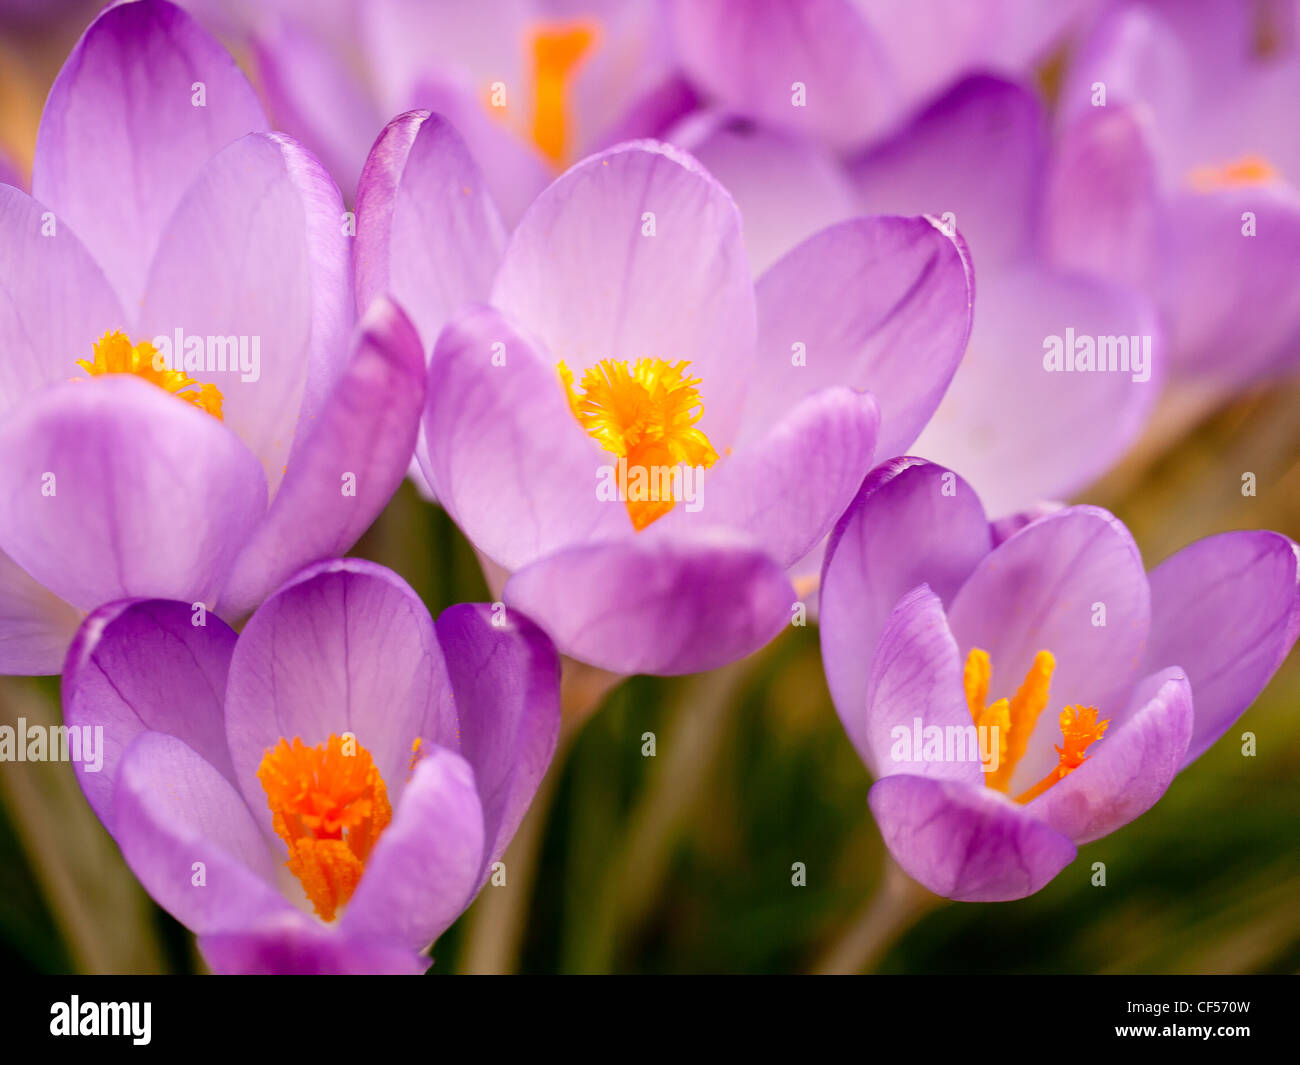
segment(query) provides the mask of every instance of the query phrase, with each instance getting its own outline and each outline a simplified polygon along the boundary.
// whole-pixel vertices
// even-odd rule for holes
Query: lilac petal
[[[1144,668],[1150,670],[1179,665],[1188,674],[1195,702],[1195,727],[1184,764],[1190,763],[1211,746],[1254,701],[1290,651],[1300,633],[1300,548],[1285,536],[1267,531],[1230,532],[1198,540],[1151,570],[1152,621]]]
[[[668,7],[679,59],[688,75],[708,94],[729,108],[754,116],[765,124],[800,133],[843,150],[863,142],[887,124],[899,102],[888,59],[857,4],[846,0],[675,0]],[[796,103],[796,82],[804,87],[804,103]]]
[[[484,851],[484,816],[472,769],[458,754],[438,746],[423,753],[395,811],[392,821],[382,833],[366,865],[363,876],[340,921],[340,933],[402,943],[417,951],[432,942],[465,910],[479,885]]]
[[[300,913],[275,914],[252,930],[215,932],[201,936],[198,942],[202,955],[214,973],[237,975],[420,975],[430,967],[430,959],[402,944],[379,941],[363,935],[347,937]]]
[[[699,424],[719,453],[732,442],[754,353],[754,294],[744,250],[739,213],[729,195],[690,156],[659,142],[634,142],[587,159],[562,176],[534,202],[513,235],[494,287],[492,302],[534,334],[578,377],[601,359],[634,360],[646,356],[691,363],[690,372],[702,380],[703,416]]]
[[[507,237],[478,166],[453,126],[440,116],[417,110],[398,117],[388,124],[374,146],[362,175],[357,201],[356,287],[359,308],[387,292],[408,310],[418,329],[426,351],[430,351],[445,323],[468,303],[486,301]]]
[[[102,768],[91,772],[83,761],[76,764],[79,781],[95,814],[110,828],[119,762],[134,740],[148,730],[177,738],[232,784],[236,783],[225,736],[223,706],[227,674],[237,635],[216,616],[203,616],[201,625],[194,624],[197,614],[189,604],[166,600],[130,600],[109,604],[89,614],[69,652],[62,680],[63,716],[68,727],[103,728]]]
[[[936,894],[959,901],[983,902],[1006,901],[1022,898],[1039,891],[1076,857],[1076,845],[994,789],[953,781],[899,774],[876,781],[869,794],[869,804],[890,853],[908,875]]]
[[[914,458],[894,459],[873,471],[831,535],[821,581],[820,622],[821,651],[828,684],[837,711],[865,759],[868,748],[862,727],[867,699],[871,657],[887,620],[903,595],[923,583],[948,604],[991,546],[989,526],[979,500],[968,484],[951,471]]]
[[[968,351],[937,411],[911,450],[962,471],[979,492],[990,515],[1002,515],[1047,499],[1061,499],[1080,489],[1113,463],[1138,435],[1157,396],[1163,371],[1164,348],[1152,307],[1130,291],[1028,265],[1015,271],[980,276],[979,307]],[[1048,372],[1043,365],[1049,337],[1067,339],[1069,329],[1078,337],[1151,337],[1148,380],[1134,380],[1134,373],[1104,371]]]
[[[931,776],[982,786],[985,779],[971,715],[964,696],[962,662],[938,597],[924,584],[905,595],[890,615],[871,656],[870,674],[865,704],[843,718],[846,728],[876,778],[902,773],[917,776]],[[953,757],[933,760],[925,760],[925,729],[969,729],[968,740],[976,740],[960,755],[954,748]],[[906,736],[906,746],[898,746],[898,741]]]
[[[490,308],[475,306],[453,320],[440,337],[431,362],[424,426],[426,453],[420,456],[423,471],[439,500],[478,549],[509,571],[571,543],[631,534],[633,528],[624,505],[602,501],[596,496],[599,471],[617,460],[587,435],[571,412],[560,377],[546,355]]]
[[[419,337],[401,309],[382,297],[363,318],[350,364],[306,436],[300,438],[271,507],[240,554],[221,595],[221,609],[239,615],[251,609],[299,567],[316,559],[341,556],[352,547],[391,498],[408,468],[424,404],[425,364]]]
[[[409,772],[417,737],[456,749],[454,709],[449,706],[446,670],[427,609],[405,582],[390,570],[362,560],[339,560],[310,566],[272,596],[256,611],[243,630],[231,662],[225,709],[227,739],[240,788],[269,837],[271,817],[257,772],[265,753],[283,738],[314,746],[349,731],[371,755],[396,809]]]
[[[815,234],[767,271],[758,281],[759,363],[745,411],[744,437],[764,432],[806,393],[840,383],[871,392],[880,406],[882,425],[876,454],[887,458],[904,452],[936,409],[963,355],[972,326],[972,277],[963,246],[926,218],[864,217],[841,223]]]
[[[129,866],[156,902],[195,933],[240,928],[277,913],[291,911],[291,905],[274,887],[276,872],[271,853],[251,814],[232,784],[179,738],[148,730],[137,737],[121,759],[113,805],[112,832]]]
[[[974,647],[987,651],[993,668],[989,699],[1014,696],[1040,650],[1051,651],[1056,661],[1049,698],[1010,782],[1009,794],[1019,794],[1039,781],[1058,762],[1054,746],[1059,741],[1058,714],[1064,705],[1096,706],[1104,717],[1122,708],[1138,672],[1150,625],[1150,594],[1140,554],[1128,530],[1108,512],[1095,507],[1075,505],[1041,519],[1008,538],[979,563],[949,606],[948,619],[964,658]]]
[[[1193,691],[1182,671],[1177,666],[1147,677],[1138,687],[1125,719],[1111,723],[1105,735],[1090,748],[1087,761],[1026,805],[1026,811],[1079,844],[1101,838],[1135,819],[1155,804],[1180,770],[1193,728]]]
[[[1293,282],[1300,257],[1300,195],[1291,187],[1275,185],[1234,188],[1179,196],[1168,207],[1173,220],[1159,276],[1162,306],[1170,308],[1170,342],[1178,371],[1200,375],[1222,385],[1240,385],[1293,367],[1296,356],[1294,340],[1300,332],[1300,291]],[[1243,236],[1247,212],[1254,215],[1255,236]]]
[[[557,743],[560,719],[558,658],[547,636],[518,612],[497,616],[493,608],[482,604],[460,604],[445,610],[434,625],[447,665],[460,728],[461,752],[472,768],[482,802],[485,829],[484,868],[501,856],[523,817],[549,765]]]
[[[1043,168],[1047,157],[1043,108],[1032,92],[1018,83],[987,75],[975,75],[961,82],[887,141],[852,163],[850,169],[863,210],[871,213],[926,214],[941,218],[952,212],[956,230],[965,239],[980,276],[1023,255],[1030,248]]]
[[[1049,171],[1043,214],[1045,253],[1051,262],[1064,269],[1135,285],[1146,285],[1152,278],[1161,229],[1159,177],[1149,141],[1151,135],[1137,111],[1121,104],[1090,110],[1067,126],[1061,135]]]
[[[710,670],[745,656],[772,640],[789,618],[796,596],[780,565],[749,541],[729,532],[716,530],[690,536],[658,537],[648,532],[631,539],[573,547],[543,558],[516,572],[505,585],[504,601],[540,623],[563,653],[611,672],[674,675]]]
[[[277,128],[306,145],[339,182],[345,198],[352,202],[364,159],[383,120],[360,80],[342,61],[339,55],[307,28],[287,19],[281,19],[253,35],[252,46],[259,78]]]
[[[0,675],[52,675],[61,672],[65,655],[82,617],[77,610],[48,591],[0,551]]]
[[[108,375],[49,387],[0,423],[0,549],[54,594],[83,609],[132,595],[212,603],[237,551],[265,510],[266,487],[256,460],[218,419],[132,375]]]
[[[1004,516],[991,523],[992,546],[996,547],[1022,529],[1040,519],[1064,509],[1067,504],[1051,501],[1038,503],[1024,509]]]
[[[724,526],[741,530],[756,539],[783,566],[793,565],[820,543],[852,500],[871,465],[881,416],[874,397],[845,387],[831,387],[808,395],[765,435],[746,444],[704,474],[696,512],[681,503],[660,520],[665,531],[694,526]]]
[[[25,189],[25,184],[19,172],[17,164],[0,149],[0,184],[6,184],[20,190]]]
[[[693,120],[668,138],[686,147],[734,197],[742,215],[746,248],[752,271],[756,277],[802,241],[825,227],[859,214],[855,192],[839,160],[822,146],[798,137],[721,116],[710,116],[706,122]]]
[[[43,206],[17,189],[0,185],[0,226],[6,235],[0,246],[0,351],[0,415],[9,410],[36,389],[80,374],[77,359],[91,360],[94,344],[106,331],[124,327],[127,321],[109,284],[70,228],[47,214]]]
[[[224,394],[224,421],[261,460],[272,494],[279,484],[296,434],[306,432],[343,372],[354,322],[349,239],[343,234],[343,205],[331,177],[300,146],[279,134],[256,134],[241,139],[220,152],[204,169],[178,206],[151,266],[142,319],[147,336],[172,338],[178,329],[188,338],[247,338],[250,369],[191,373],[193,377],[217,384]],[[261,354],[256,367],[250,362],[255,337]],[[215,360],[215,346],[205,352]]]
[[[252,89],[229,55],[187,13],[170,3],[145,0],[109,7],[89,27],[68,58],[52,88],[42,116],[33,171],[33,194],[76,231],[106,272],[124,307],[136,307],[143,291],[148,265],[161,239],[167,219],[206,161],[225,145],[251,131],[267,129],[266,119]],[[194,103],[200,90],[205,95],[201,107]]]

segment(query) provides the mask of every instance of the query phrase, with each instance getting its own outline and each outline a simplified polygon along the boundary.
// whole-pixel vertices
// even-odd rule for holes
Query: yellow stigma
[[[1206,166],[1193,169],[1188,176],[1189,183],[1199,192],[1207,192],[1225,188],[1261,185],[1278,179],[1279,175],[1275,168],[1262,156],[1249,155],[1221,166]]]
[[[164,368],[162,358],[150,342],[144,341],[134,345],[123,332],[107,332],[93,347],[93,361],[77,360],[77,365],[93,377],[110,374],[131,374],[159,387],[222,421],[223,393],[212,383],[201,383],[187,376],[183,371]]]
[[[287,866],[301,884],[319,917],[331,922],[353,894],[378,837],[392,819],[385,785],[369,752],[350,735],[332,734],[326,743],[309,748],[297,737],[291,743],[282,738],[274,748],[267,750],[257,772],[273,816],[272,827],[289,848]]]
[[[667,472],[680,464],[708,468],[719,459],[707,436],[695,426],[703,415],[703,403],[696,388],[701,379],[685,377],[688,360],[672,363],[656,358],[639,358],[630,369],[627,361],[602,360],[584,372],[581,383],[582,395],[574,387],[574,376],[562,360],[557,367],[576,420],[606,451],[625,460],[629,475],[639,470],[646,479],[661,484],[668,482]],[[662,490],[657,500],[627,498],[626,504],[633,526],[639,531],[671,510],[677,501]]]
[[[969,652],[964,668],[963,685],[968,706],[976,726],[995,727],[999,748],[998,769],[987,775],[987,785],[1006,793],[1015,768],[1023,756],[1037,720],[1048,702],[1050,682],[1055,668],[1055,657],[1046,649],[1038,652],[1021,686],[1011,699],[1004,698],[986,706],[991,676],[991,661],[986,651],[976,648]],[[1083,763],[1087,747],[1104,734],[1110,721],[1097,722],[1097,708],[1069,706],[1059,715],[1065,747],[1057,747],[1061,762],[1041,781],[1015,800],[1027,803]]]
[[[596,38],[596,28],[592,23],[578,22],[559,24],[542,24],[531,32],[531,55],[533,64],[535,109],[532,133],[533,141],[545,156],[559,167],[568,158],[571,115],[569,96],[571,77]]]

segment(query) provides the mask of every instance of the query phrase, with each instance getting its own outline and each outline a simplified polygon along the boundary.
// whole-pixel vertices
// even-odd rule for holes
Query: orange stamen
[[[150,342],[144,341],[134,345],[123,332],[115,331],[107,333],[93,345],[93,360],[77,360],[77,365],[93,377],[111,374],[131,374],[159,387],[222,421],[223,396],[219,389],[211,383],[201,383],[189,377],[183,371],[165,368],[162,357]]]

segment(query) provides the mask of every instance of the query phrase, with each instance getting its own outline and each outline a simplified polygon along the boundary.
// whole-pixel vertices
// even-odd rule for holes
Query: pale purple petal
[[[105,271],[123,305],[134,309],[143,291],[148,268],[173,209],[208,159],[230,142],[250,132],[267,128],[265,117],[249,84],[228,54],[183,9],[157,0],[111,6],[96,19],[75,47],[54,84],[42,116],[33,171],[33,194],[76,231]]]
[[[565,654],[611,672],[674,675],[710,670],[745,656],[771,640],[791,617],[796,595],[781,567],[749,540],[721,530],[692,536],[656,537],[649,531],[627,540],[576,546],[543,558],[515,573],[505,585],[505,602],[537,621]]]
[[[632,360],[643,357],[689,361],[691,374],[702,379],[703,416],[699,425],[719,452],[732,442],[753,360],[755,327],[754,294],[744,250],[739,213],[729,195],[687,154],[657,142],[633,142],[585,160],[560,178],[535,201],[511,238],[491,301],[548,346],[551,357],[565,361],[576,377],[601,359]]]
[[[0,675],[52,675],[61,672],[64,658],[81,619],[80,612],[48,591],[0,551]]]
[[[1076,847],[1069,839],[1034,818],[1002,794],[986,786],[898,774],[876,781],[869,794],[870,807],[891,855],[911,877],[936,894],[959,901],[986,902],[1015,900],[1039,891],[1076,857]]]
[[[83,610],[133,595],[213,603],[238,550],[266,509],[266,486],[256,459],[218,419],[132,375],[118,374],[54,385],[33,397],[0,424],[0,549],[52,592]]]
[[[396,491],[409,465],[424,404],[426,371],[419,337],[401,309],[382,297],[363,319],[348,368],[305,436],[300,437],[269,511],[239,555],[221,596],[221,608],[234,614],[245,613],[306,562],[344,555],[368,528]]]
[[[325,743],[330,736],[351,732],[359,745],[369,751],[396,809],[409,772],[417,737],[456,749],[457,743],[444,663],[427,609],[410,588],[393,572],[363,560],[342,560],[310,566],[263,604],[244,627],[231,662],[225,710],[227,736],[237,777],[245,798],[269,836],[271,818],[257,770],[266,752],[280,740],[300,738],[308,747]]]
[[[377,940],[365,935],[345,936],[298,911],[271,915],[252,929],[209,933],[199,937],[198,944],[204,958],[214,973],[236,975],[420,975],[430,967],[430,959],[403,944]]]
[[[339,923],[340,934],[402,943],[417,951],[436,939],[467,907],[479,885],[484,846],[484,816],[472,769],[462,757],[444,748],[434,746],[423,753],[395,809],[393,819],[380,836],[359,883]]]
[[[75,764],[80,784],[93,810],[110,829],[119,762],[133,741],[146,730],[178,738],[233,785],[235,777],[226,742],[223,709],[227,674],[237,635],[217,617],[196,612],[190,604],[165,600],[132,600],[109,604],[89,614],[70,650],[62,679],[63,717],[68,727],[102,729],[102,767],[92,771],[84,760]]]
[[[873,471],[832,534],[822,577],[819,608],[821,649],[828,684],[835,706],[864,759],[869,749],[863,729],[872,655],[887,620],[904,593],[925,583],[942,601],[949,603],[991,545],[989,526],[977,495],[955,473],[918,459],[894,459]]]
[[[46,211],[45,207],[16,188],[0,186],[0,226],[6,237],[0,244],[0,351],[0,414],[7,412],[39,387],[82,374],[75,361],[92,359],[94,343],[107,331],[125,328],[128,322],[108,282],[71,229]]]
[[[486,865],[498,859],[513,836],[550,763],[558,738],[560,719],[558,658],[548,638],[520,612],[506,612],[498,617],[493,608],[482,604],[461,604],[446,609],[436,621],[436,633],[446,661],[460,729],[461,753],[471,766],[482,803],[485,834],[481,875],[486,875]]]
[[[152,731],[142,733],[125,753],[120,764],[111,825],[114,836],[130,868],[156,902],[195,933],[243,928],[277,912],[290,912],[291,906],[274,886],[276,871],[269,847],[235,787],[179,738]]]
[[[633,526],[622,502],[602,502],[597,495],[599,470],[617,461],[585,432],[572,413],[551,355],[532,344],[493,309],[475,306],[454,320],[440,337],[431,362],[424,426],[426,451],[421,457],[422,469],[439,500],[477,548],[509,571],[569,544],[632,534]]]
[[[1088,760],[1026,805],[1025,810],[1081,845],[1107,835],[1140,816],[1158,801],[1182,766],[1193,727],[1193,691],[1181,669],[1174,667],[1152,675],[1139,684],[1125,719],[1112,721],[1105,734],[1089,748]]]
[[[744,439],[762,434],[806,394],[838,383],[871,392],[881,408],[881,429],[876,454],[888,458],[904,452],[936,409],[961,359],[971,332],[973,280],[964,247],[927,218],[860,217],[816,233],[769,269],[758,281],[759,361],[744,414]]]
[[[142,320],[147,336],[173,338],[177,330],[204,345],[206,370],[190,372],[194,378],[215,383],[223,391],[225,422],[261,460],[272,494],[280,482],[296,434],[306,432],[344,371],[354,322],[349,239],[344,234],[342,201],[330,176],[300,146],[279,134],[251,134],[228,147],[208,164],[178,206],[151,267]],[[216,347],[223,338],[235,338],[245,363],[231,369],[230,347]]]
[[[1129,531],[1108,512],[1095,507],[1076,505],[1026,526],[984,557],[948,607],[948,620],[964,658],[974,647],[987,651],[993,668],[989,699],[1014,696],[1040,650],[1052,652],[1056,663],[1048,700],[1010,782],[1009,793],[1015,796],[1037,783],[1058,760],[1053,746],[1060,740],[1058,714],[1064,705],[1096,706],[1104,717],[1123,708],[1138,672],[1150,625],[1150,595],[1141,557]]]
[[[1190,679],[1195,706],[1195,728],[1185,760],[1188,764],[1211,746],[1254,701],[1290,651],[1300,633],[1300,548],[1288,538],[1272,531],[1230,532],[1196,541],[1151,570],[1152,620],[1145,669],[1180,666]]]

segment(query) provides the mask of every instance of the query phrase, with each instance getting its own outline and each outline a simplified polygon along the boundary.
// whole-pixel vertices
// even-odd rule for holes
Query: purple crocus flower
[[[1134,281],[1152,293],[1169,325],[1171,369],[1216,387],[1239,386],[1294,369],[1300,356],[1300,292],[1294,282],[1300,267],[1300,132],[1293,113],[1300,94],[1300,24],[1293,5],[1240,3],[1236,0],[1118,3],[1100,21],[1072,59],[1062,95],[1063,128],[1059,167],[1052,179],[1046,239],[1054,259],[1071,268]]]
[[[913,439],[938,402],[964,350],[970,323],[971,277],[963,246],[926,218],[861,217],[817,233],[752,283],[735,204],[692,157],[658,142],[630,142],[580,162],[539,196],[509,239],[470,154],[446,119],[417,111],[394,119],[377,143],[362,178],[358,198],[357,286],[361,303],[387,291],[407,305],[426,343],[434,343],[420,464],[437,497],[491,566],[508,576],[503,598],[538,621],[567,655],[615,672],[683,673],[711,668],[756,650],[788,622],[796,598],[786,572],[816,549],[860,484],[873,453],[896,454]],[[701,479],[637,499],[637,473]]]
[[[211,615],[200,625],[189,603],[137,599],[105,605],[89,615],[69,653],[63,683],[65,722],[74,729],[102,728],[103,769],[77,764],[82,790],[137,876],[159,904],[198,935],[202,954],[221,973],[419,973],[431,963],[421,952],[469,905],[512,837],[555,750],[559,723],[558,660],[547,638],[522,616],[472,604],[451,607],[434,622],[412,590],[394,573],[366,561],[319,562],[293,577],[257,610],[239,635]]]
[[[54,85],[42,117],[31,194],[0,185],[0,349],[0,673],[56,672],[81,614],[107,601],[139,595],[201,602],[229,617],[242,616],[303,563],[346,552],[389,499],[410,460],[424,393],[423,359],[418,337],[402,312],[386,299],[368,308],[358,327],[350,285],[351,249],[338,190],[316,161],[292,140],[268,132],[252,90],[227,54],[181,9],[157,0],[111,6],[84,33]]]
[[[902,457],[874,470],[831,537],[821,591],[821,641],[827,681],[845,729],[874,776],[869,802],[888,849],[906,872],[936,894],[967,901],[1005,901],[1037,892],[1074,859],[1078,845],[1107,835],[1151,808],[1179,772],[1226,732],[1264,687],[1300,634],[1300,546],[1274,532],[1231,532],[1197,541],[1147,573],[1130,533],[1112,514],[1092,506],[1062,507],[990,525],[977,495],[957,474],[922,460]]]

